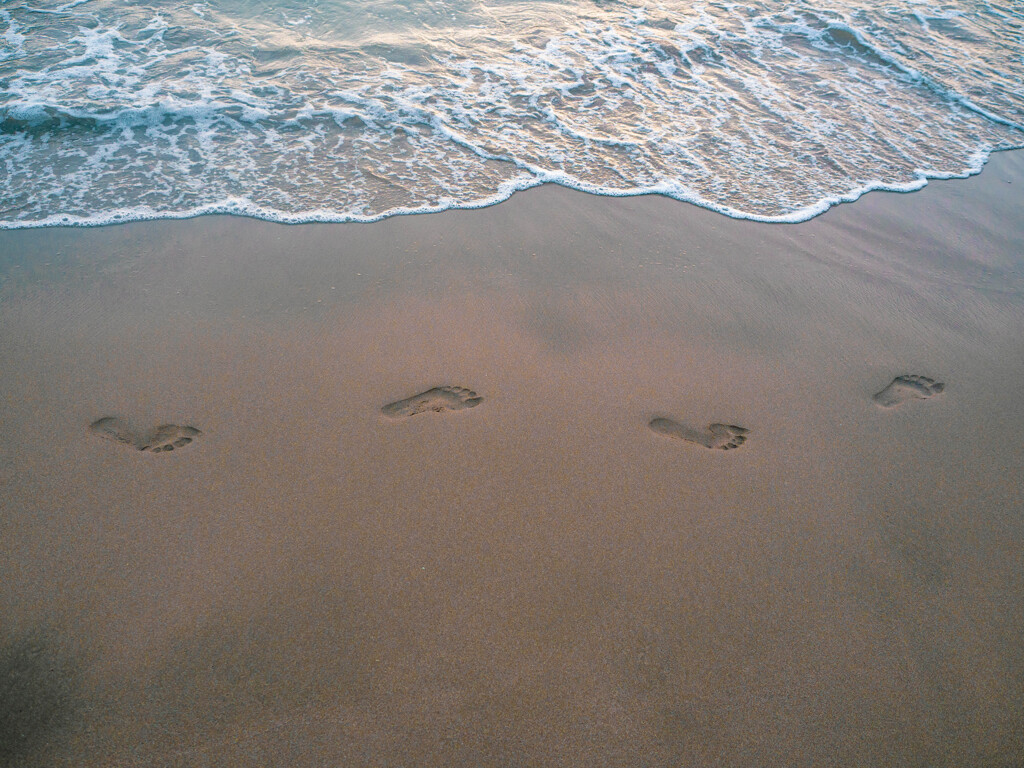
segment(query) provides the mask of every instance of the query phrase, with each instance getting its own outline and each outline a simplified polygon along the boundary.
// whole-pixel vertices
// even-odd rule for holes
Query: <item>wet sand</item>
[[[485,210],[391,219],[377,224],[284,226],[226,217],[77,229],[0,232],[0,699],[0,765],[29,766],[1014,766],[1024,753],[1024,152],[996,154],[982,175],[904,195],[874,193],[799,226],[745,223],[663,198],[607,199],[544,186]]]

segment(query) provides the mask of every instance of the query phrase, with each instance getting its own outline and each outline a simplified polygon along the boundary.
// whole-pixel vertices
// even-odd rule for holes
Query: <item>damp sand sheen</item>
[[[1012,765],[1024,751],[1024,611],[1024,408],[1024,283],[1021,259],[1024,158],[999,154],[978,178],[937,183],[911,195],[874,194],[795,226],[740,222],[666,198],[604,199],[546,185],[491,208],[354,225],[285,226],[232,217],[0,233],[0,447],[0,702],[0,767],[188,765],[267,766],[713,766]]]

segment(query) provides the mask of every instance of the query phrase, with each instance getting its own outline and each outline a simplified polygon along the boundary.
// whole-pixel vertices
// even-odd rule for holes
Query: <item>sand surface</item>
[[[874,193],[799,226],[741,222],[664,198],[601,199],[548,185],[484,210],[391,219],[377,224],[283,226],[229,217],[0,234],[0,766],[138,766],[1020,766],[1024,742],[1024,153],[996,154],[982,175],[904,195]],[[917,378],[883,394],[898,375]]]

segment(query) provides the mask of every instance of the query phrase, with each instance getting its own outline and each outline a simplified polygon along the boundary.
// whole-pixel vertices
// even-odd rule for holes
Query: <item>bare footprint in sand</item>
[[[408,398],[388,404],[381,409],[383,415],[390,418],[404,418],[428,411],[439,412],[450,410],[459,410],[475,407],[484,399],[468,388],[444,386],[434,388]]]
[[[874,402],[884,408],[891,408],[913,399],[927,399],[943,391],[946,385],[924,376],[912,375],[902,375],[896,377],[889,385],[873,396]]]
[[[711,424],[703,431],[682,425],[670,419],[660,417],[649,421],[650,430],[674,439],[681,439],[698,444],[710,449],[718,449],[727,450],[737,448],[747,440],[746,436],[749,430],[738,426],[717,423]]]
[[[155,453],[169,452],[189,445],[201,434],[200,430],[190,426],[182,426],[169,424],[161,425],[145,431],[135,429],[132,425],[117,417],[104,417],[90,425],[90,430],[101,437],[130,446],[135,449]]]

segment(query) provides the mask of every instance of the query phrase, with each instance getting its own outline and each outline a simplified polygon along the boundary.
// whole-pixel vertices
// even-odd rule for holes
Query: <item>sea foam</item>
[[[662,194],[737,217],[765,221],[799,222],[872,189],[911,191],[934,179],[977,174],[991,152],[1024,145],[1024,15],[1011,5],[919,2],[883,8],[857,1],[726,6],[680,2],[598,4],[579,2],[450,4],[447,14],[430,2],[381,3],[375,16],[353,0],[261,3],[133,4],[120,0],[96,0],[0,10],[0,164],[6,176],[0,195],[0,227],[83,225],[228,212],[283,222],[377,220],[386,216],[492,205],[525,188],[551,182],[600,195]]]

